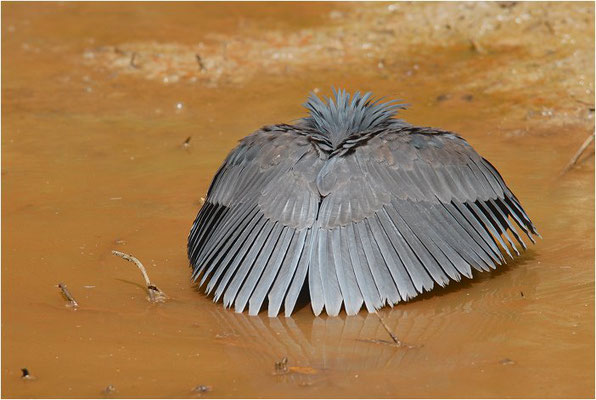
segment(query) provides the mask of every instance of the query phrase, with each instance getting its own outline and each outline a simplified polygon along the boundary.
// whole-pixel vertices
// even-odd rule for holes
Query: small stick
[[[556,33],[554,28],[552,24],[548,21],[545,21],[544,23],[547,28],[548,28],[549,32],[553,35]]]
[[[190,390],[196,393],[204,393],[208,392],[212,390],[211,386],[201,385],[199,385]]]
[[[564,169],[562,173],[563,174],[569,171],[577,162],[583,153],[592,142],[594,141],[595,137],[595,133],[593,132],[584,142],[576,153]]]
[[[200,55],[198,54],[196,54],[196,59],[198,63],[200,70],[201,71],[207,70],[204,64]]]
[[[149,296],[149,302],[162,302],[166,297],[165,293],[160,290],[156,285],[152,284],[144,267],[140,261],[135,257],[131,255],[118,251],[112,249],[112,254],[120,257],[126,260],[134,263],[139,269],[143,275],[148,290]]]
[[[400,346],[403,344],[399,340],[391,331],[380,315],[376,312],[375,313],[378,317],[382,325],[389,335],[394,343],[398,346]]]
[[[192,137],[190,135],[184,142],[182,146],[186,149],[189,148],[190,144],[190,141]]]
[[[135,62],[135,61],[137,54],[136,52],[133,52],[130,61],[130,66],[136,69],[140,68],[139,67]]]
[[[79,306],[77,302],[72,295],[68,289],[65,283],[61,282],[56,286],[61,289],[61,291],[64,296],[69,302],[68,306],[75,308]]]
[[[107,395],[109,395],[115,392],[116,392],[116,390],[114,386],[110,384],[102,391],[102,394]]]
[[[469,41],[471,50],[472,50],[477,53],[482,54],[486,53],[485,49],[474,39],[470,38]]]
[[[275,372],[279,374],[283,374],[288,372],[288,368],[287,363],[288,365],[288,361],[287,357],[283,357],[281,361],[277,362],[274,363],[275,368]]]

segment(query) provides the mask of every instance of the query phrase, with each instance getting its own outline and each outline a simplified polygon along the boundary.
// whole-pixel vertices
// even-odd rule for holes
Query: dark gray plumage
[[[311,114],[294,125],[282,124],[264,127],[246,138],[229,154],[213,180],[205,204],[198,214],[189,235],[188,254],[193,270],[193,280],[199,279],[216,301],[223,297],[224,305],[241,312],[248,306],[250,315],[257,314],[267,298],[270,316],[277,316],[283,303],[286,316],[291,314],[303,285],[308,285],[312,308],[317,315],[325,309],[329,315],[338,315],[343,305],[348,315],[356,314],[363,305],[371,312],[385,305],[406,301],[438,285],[443,286],[464,276],[472,278],[472,270],[487,271],[505,262],[505,255],[513,258],[510,249],[519,254],[513,238],[525,249],[525,245],[515,225],[534,242],[532,235],[539,235],[520,203],[495,168],[458,135],[437,129],[417,127],[392,117],[404,105],[394,102],[372,101],[371,93],[351,95],[340,89],[325,103],[313,94],[305,105]]]

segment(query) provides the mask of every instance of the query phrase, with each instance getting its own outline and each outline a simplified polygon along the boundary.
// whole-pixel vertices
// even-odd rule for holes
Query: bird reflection
[[[420,356],[425,332],[429,326],[435,324],[428,313],[414,318],[406,312],[395,309],[381,314],[388,328],[398,337],[416,337],[421,342],[413,343],[402,341],[402,345],[397,345],[383,326],[378,315],[372,314],[327,318],[311,318],[301,319],[252,316],[214,308],[213,313],[223,331],[218,334],[218,338],[231,346],[226,346],[226,351],[242,351],[250,354],[243,354],[259,364],[258,368],[266,368],[274,372],[274,365],[284,358],[288,359],[288,371],[303,375],[314,375],[320,372],[354,372],[363,370],[398,366],[403,362],[408,362]]]
[[[498,284],[485,285],[477,281],[467,281],[447,288],[406,305],[380,311],[376,314],[361,313],[355,316],[323,317],[313,318],[309,312],[296,313],[294,318],[269,318],[265,316],[252,316],[214,307],[211,312],[219,329],[218,338],[225,346],[225,352],[232,358],[240,357],[238,353],[254,362],[254,367],[275,374],[275,365],[287,358],[287,378],[306,385],[335,373],[352,373],[426,364],[427,360],[436,358],[436,350],[452,343],[465,342],[469,348],[476,345],[480,348],[495,336],[503,333],[503,324],[512,321],[520,322],[535,293],[532,285],[524,285],[523,282],[534,281],[535,271],[517,268],[517,273],[502,275],[507,278]],[[398,346],[392,340],[388,330],[394,334],[403,345]],[[472,355],[458,354],[453,356],[467,360]],[[526,294],[519,295],[522,287]],[[467,289],[475,296],[468,296]]]

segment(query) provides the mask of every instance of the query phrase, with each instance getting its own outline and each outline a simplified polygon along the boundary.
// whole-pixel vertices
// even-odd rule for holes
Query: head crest
[[[318,131],[330,139],[333,144],[337,144],[352,135],[372,129],[386,123],[402,122],[393,118],[399,109],[405,109],[406,105],[394,100],[386,102],[381,102],[382,98],[374,100],[370,91],[363,95],[358,91],[352,95],[341,89],[337,90],[333,89],[333,97],[327,98],[327,102],[322,101],[316,94],[311,93],[307,101],[304,105],[309,111],[309,116],[303,119],[309,127]]]

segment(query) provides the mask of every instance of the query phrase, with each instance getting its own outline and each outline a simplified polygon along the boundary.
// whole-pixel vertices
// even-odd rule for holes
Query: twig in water
[[[200,55],[198,54],[196,54],[196,59],[198,63],[201,72],[206,70],[206,68],[204,64]]]
[[[277,362],[276,361],[274,365],[275,367],[275,373],[278,374],[284,374],[288,372],[288,361],[287,357],[283,357],[281,361]]]
[[[554,28],[552,24],[548,21],[544,21],[544,23],[547,28],[552,35],[554,35],[556,33]]]
[[[190,145],[190,141],[192,137],[190,136],[184,141],[182,146],[186,149],[188,149]]]
[[[487,52],[486,51],[483,46],[481,46],[479,42],[476,40],[472,38],[469,38],[470,49],[474,52],[480,54],[484,54]]]
[[[200,393],[198,394],[206,393],[212,390],[212,387],[210,386],[203,385],[199,385],[195,387],[191,390],[191,391],[195,393]]]
[[[570,170],[577,162],[583,153],[594,140],[595,138],[595,132],[593,132],[584,142],[576,153],[564,169],[562,173],[563,174],[564,174]]]
[[[112,254],[120,257],[126,260],[134,263],[139,269],[143,275],[148,290],[149,298],[149,302],[163,302],[167,296],[156,285],[152,284],[144,267],[140,261],[135,257],[131,255],[118,251],[112,249]]]
[[[21,372],[22,372],[21,378],[24,380],[32,380],[36,379],[34,376],[30,375],[30,374],[27,368],[21,368]]]
[[[382,318],[378,313],[379,312],[375,312],[375,313],[378,317],[382,325],[389,335],[394,343],[396,344],[394,345],[400,346],[402,345],[401,341],[393,334],[387,325]]]
[[[56,286],[61,289],[61,291],[64,296],[69,302],[68,306],[71,307],[76,308],[79,306],[77,302],[72,295],[68,289],[65,283],[61,282]]]
[[[130,66],[136,69],[138,69],[140,68],[139,65],[136,64],[135,61],[137,54],[136,52],[133,52],[131,56],[130,62]]]
[[[102,389],[102,394],[106,395],[110,395],[115,392],[116,392],[116,388],[112,385],[110,383],[103,391]]]

